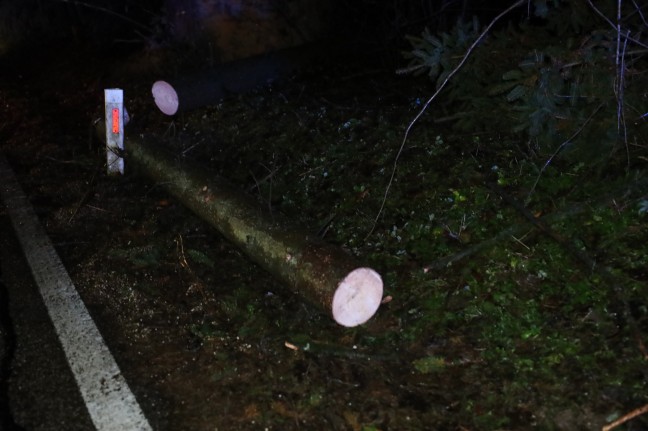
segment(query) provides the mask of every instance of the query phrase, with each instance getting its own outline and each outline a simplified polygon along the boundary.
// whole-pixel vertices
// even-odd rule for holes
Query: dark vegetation
[[[156,133],[168,152],[201,162],[255,196],[265,206],[292,217],[328,241],[339,244],[382,273],[389,301],[365,327],[343,330],[257,270],[145,178],[105,179],[100,146],[88,149],[85,118],[72,122],[78,136],[65,138],[58,148],[29,147],[18,116],[29,109],[14,102],[2,128],[8,150],[41,204],[50,229],[84,293],[125,350],[136,339],[151,342],[141,355],[151,360],[131,379],[155,386],[171,404],[185,396],[196,407],[166,421],[194,430],[219,420],[228,429],[351,429],[361,431],[396,429],[597,429],[648,403],[648,305],[648,142],[646,138],[646,8],[632,0],[601,5],[578,1],[534,1],[502,19],[483,39],[403,140],[406,128],[494,16],[508,5],[472,16],[458,4],[445,11],[440,2],[387,2],[367,17],[350,20],[360,30],[380,21],[384,38],[370,41],[361,59],[307,70],[290,82],[231,98],[214,106],[169,119],[154,111],[147,92],[154,73],[194,66],[208,55],[199,39],[148,54],[161,58],[150,75],[113,75],[133,96],[127,101],[134,118],[130,133]],[[52,173],[73,155],[76,180]],[[617,429],[647,429],[645,414],[627,422]],[[80,115],[79,101],[63,99],[62,105]],[[3,88],[5,98],[25,104],[30,102]],[[284,348],[285,340],[300,350]]]

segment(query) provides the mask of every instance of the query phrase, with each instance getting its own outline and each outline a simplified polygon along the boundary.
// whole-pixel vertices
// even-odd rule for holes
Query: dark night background
[[[446,31],[456,23],[457,19],[470,19],[475,15],[486,21],[501,10],[500,6],[508,3],[479,0],[380,1],[376,0],[311,2],[318,8],[299,9],[300,1],[275,2],[271,1],[244,2],[240,1],[159,0],[129,1],[4,0],[0,6],[0,51],[7,52],[21,46],[39,47],[53,45],[61,47],[79,45],[92,45],[99,49],[129,51],[140,49],[151,49],[174,43],[184,43],[201,38],[212,17],[222,14],[233,20],[246,18],[250,12],[261,18],[274,19],[282,17],[283,32],[295,32],[304,37],[303,44],[312,39],[338,39],[370,46],[383,51],[385,56],[394,55],[393,51],[403,47],[405,34],[417,34],[426,26],[437,31]],[[317,21],[318,34],[309,34],[303,19],[307,12],[315,16],[308,19]],[[292,39],[291,44],[300,42]]]

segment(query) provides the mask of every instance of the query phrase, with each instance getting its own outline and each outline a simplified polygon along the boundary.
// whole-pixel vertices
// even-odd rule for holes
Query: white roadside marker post
[[[107,175],[124,174],[124,160],[121,156],[124,149],[124,118],[123,93],[123,89],[105,89],[105,117],[106,141],[107,163]]]

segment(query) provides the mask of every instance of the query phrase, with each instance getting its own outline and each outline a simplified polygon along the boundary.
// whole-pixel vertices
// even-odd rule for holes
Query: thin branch
[[[620,55],[621,33],[621,10],[622,2],[621,0],[617,0],[617,23],[615,27],[617,35],[616,54],[616,63],[618,69],[620,62]]]
[[[73,4],[77,6],[81,6],[107,14],[118,18],[122,20],[132,24],[135,26],[152,33],[154,31],[149,27],[122,14],[120,14],[110,9],[88,3],[86,2],[74,0],[57,0],[58,2]]]
[[[620,136],[623,130],[624,140],[627,149],[627,133],[625,125],[623,103],[624,96],[625,78],[624,67],[625,69],[625,52],[627,44],[627,37],[630,31],[626,31],[626,36],[623,41],[623,48],[621,47],[622,41],[621,18],[622,20],[622,0],[617,0],[616,33],[616,50],[615,63],[616,69],[615,92],[617,103],[617,134]]]
[[[627,130],[625,118],[624,102],[625,80],[625,71],[626,67],[625,63],[627,42],[628,40],[627,36],[631,32],[628,30],[625,37],[623,47],[621,54],[621,62],[618,71],[618,97],[617,101],[618,105],[617,109],[618,121],[618,131],[620,134],[622,129],[623,133],[623,141],[625,145],[627,161],[627,166],[630,167],[630,155],[627,134]]]
[[[645,18],[643,14],[641,9],[634,0],[632,0],[632,2],[640,17],[643,22],[644,26],[648,26],[648,23]]]
[[[617,8],[616,25],[609,19],[593,4],[591,0],[588,0],[590,7],[610,25],[615,29],[617,37],[616,44],[616,52],[615,61],[617,74],[616,79],[615,92],[617,100],[617,130],[619,134],[623,133],[623,140],[625,144],[628,167],[630,163],[630,157],[627,139],[627,132],[624,113],[625,63],[625,59],[628,39],[645,47],[643,43],[630,37],[630,30],[622,31],[621,20],[622,22],[622,0],[617,0]],[[641,14],[641,11],[633,1],[634,5]]]
[[[591,0],[587,0],[590,6],[595,12],[597,14],[601,17],[616,31],[617,29],[617,25],[616,25],[608,18],[593,4]],[[645,48],[648,48],[648,44],[646,44],[637,39],[629,37],[628,36],[628,40],[629,40],[636,44]]]
[[[596,13],[606,21],[612,28],[616,29],[616,25],[606,16],[593,4],[591,0],[588,0],[588,2],[590,6],[594,11]]]
[[[572,218],[584,212],[609,204],[610,201],[621,196],[625,199],[630,199],[635,192],[644,190],[648,184],[648,178],[641,178],[633,182],[627,183],[605,195],[599,196],[593,200],[574,204],[563,211],[545,215],[536,219],[546,225],[550,225],[568,218]],[[440,258],[423,268],[423,272],[426,273],[448,267],[461,260],[484,251],[503,241],[511,238],[515,239],[515,235],[520,235],[528,231],[528,226],[525,224],[513,225],[501,231],[497,235],[458,252],[456,254]]]
[[[526,198],[525,202],[529,202],[531,196],[535,190],[540,178],[548,166],[560,152],[580,134],[585,127],[592,119],[597,112],[604,106],[602,102],[594,111],[585,121],[568,139],[561,143],[551,156],[547,160],[539,172],[537,177]]]
[[[602,431],[609,431],[636,417],[648,412],[648,404],[643,406],[632,411],[615,421],[603,427],[602,426]]]
[[[369,237],[373,232],[383,211],[387,198],[390,189],[394,179],[399,159],[412,128],[415,125],[431,103],[445,87],[450,80],[461,69],[476,47],[488,33],[497,21],[514,9],[524,4],[527,0],[519,0],[494,18],[490,23],[471,45],[468,49],[459,63],[445,78],[434,93],[426,102],[416,116],[410,122],[406,130],[401,144],[394,161],[390,178],[384,193],[380,208],[375,218],[371,228],[365,239]]]

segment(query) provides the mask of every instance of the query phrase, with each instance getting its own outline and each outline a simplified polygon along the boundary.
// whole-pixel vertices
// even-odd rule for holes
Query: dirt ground
[[[483,297],[474,289],[499,275],[519,290],[506,292],[506,301],[525,300],[545,282],[545,267],[516,273],[533,252],[521,248],[494,267],[475,260],[473,266],[446,268],[433,278],[421,266],[491,234],[481,231],[443,223],[424,235],[407,260],[396,244],[407,227],[386,221],[381,240],[362,244],[358,238],[368,231],[383,192],[354,182],[353,175],[388,177],[393,153],[383,154],[368,132],[388,123],[394,126],[383,137],[398,145],[403,124],[418,110],[420,90],[395,80],[392,72],[375,66],[345,66],[292,81],[279,88],[266,89],[171,119],[157,111],[150,95],[151,82],[174,67],[166,53],[147,51],[105,60],[93,48],[73,46],[60,50],[16,54],[2,60],[0,143],[84,300],[155,430],[250,430],[333,429],[338,430],[523,429],[550,424],[556,429],[598,429],[606,420],[610,398],[616,415],[631,409],[646,376],[628,359],[629,377],[590,396],[574,387],[591,385],[598,375],[581,373],[567,353],[546,352],[531,343],[541,330],[528,329],[508,346],[493,334],[490,345],[476,335],[475,326],[493,325],[476,321],[486,308],[471,308],[479,296],[496,302],[505,296],[489,290]],[[166,149],[200,162],[309,228],[385,270],[387,293],[395,298],[359,329],[345,329],[267,274],[168,194],[162,185],[129,170],[123,178],[105,175],[105,152],[95,130],[103,108],[103,88],[123,88],[131,119],[127,134],[154,133],[167,143]],[[460,148],[449,148],[436,163],[439,169],[401,178],[405,196],[389,210],[403,217],[418,218],[405,202],[419,202],[429,223],[439,202],[461,202],[482,178],[470,168],[450,171],[455,159],[468,158]],[[613,368],[610,352],[636,350],[637,340],[630,335],[617,336],[619,327],[582,309],[563,309],[560,297],[547,294],[542,312],[554,316],[543,330],[565,327],[568,314],[610,345],[603,362]],[[333,137],[321,135],[333,117],[338,120],[335,139],[357,150],[355,159],[338,168],[323,169],[324,157],[308,159],[304,147]],[[294,155],[287,156],[272,142],[293,133],[280,128],[283,121],[293,121],[307,143],[294,142]],[[478,204],[477,223],[487,224],[502,216],[488,190]],[[317,167],[317,188],[262,180],[278,169],[294,169],[294,184],[307,184]],[[402,154],[406,164],[434,158],[433,150],[414,144]],[[303,192],[313,202],[337,196],[335,206],[304,208],[293,198]],[[623,241],[632,234],[645,239],[645,225],[634,223],[616,238]],[[551,373],[535,375],[533,360],[540,350]],[[345,239],[342,227],[351,213],[363,221]],[[326,182],[348,173],[348,196]],[[641,328],[646,327],[645,311],[637,301],[631,301]],[[435,236],[445,248],[432,250],[423,239]],[[523,322],[530,306],[510,311]],[[576,356],[571,339],[559,345]],[[585,342],[577,348],[589,351],[599,341]],[[439,321],[432,311],[459,319]],[[634,268],[635,279],[645,275],[645,269]],[[382,255],[369,256],[368,249],[385,251]],[[572,282],[581,276],[564,271]],[[533,245],[535,236],[519,237]],[[341,150],[334,146],[322,155]],[[626,391],[629,380],[637,384]]]
[[[103,147],[95,134],[96,121],[102,118],[103,87],[125,87],[127,106],[133,118],[128,133],[157,130],[163,133],[176,124],[158,113],[147,95],[155,65],[125,57],[115,61],[136,63],[115,67],[115,62],[104,62],[91,51],[15,56],[6,61],[2,91],[2,148],[13,166],[83,298],[152,423],[155,429],[227,430],[242,429],[360,429],[364,423],[410,421],[422,427],[425,421],[418,416],[429,404],[423,397],[397,388],[388,373],[374,379],[376,358],[354,352],[352,343],[355,333],[338,327],[330,318],[281,286],[209,227],[167,195],[163,188],[131,173],[123,177],[106,177]],[[301,343],[321,331],[328,331],[346,342],[347,350],[311,355],[285,347],[285,342]],[[394,372],[399,372],[393,355]]]

